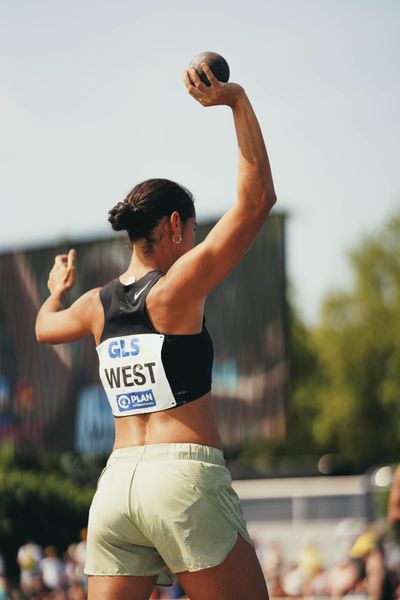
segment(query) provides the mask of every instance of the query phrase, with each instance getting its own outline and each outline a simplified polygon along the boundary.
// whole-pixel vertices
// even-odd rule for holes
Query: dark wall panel
[[[56,246],[0,254],[0,444],[10,444],[19,449],[29,451],[74,449],[84,453],[106,454],[113,443],[113,420],[104,394],[99,384],[97,357],[93,340],[88,338],[80,342],[66,345],[50,346],[36,343],[34,325],[38,308],[47,295],[47,279],[55,254],[64,253],[71,245],[67,243]],[[273,214],[245,258],[229,277],[209,296],[206,308],[207,323],[214,340],[215,350],[215,365],[213,381],[216,412],[225,446],[236,445],[253,436],[276,437],[284,436],[288,374],[285,295],[284,240],[284,216]],[[70,295],[69,302],[91,288],[102,285],[125,270],[131,252],[125,238],[115,237],[72,244],[77,250],[77,283]],[[212,225],[202,225],[199,229],[199,241],[205,237]]]

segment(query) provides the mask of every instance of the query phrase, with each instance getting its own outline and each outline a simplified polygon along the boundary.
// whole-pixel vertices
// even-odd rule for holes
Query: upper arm
[[[100,288],[96,288],[86,293],[77,299],[69,308],[55,312],[47,312],[45,309],[46,302],[39,312],[36,324],[36,336],[38,341],[53,344],[75,341],[90,333],[96,334],[102,329],[104,318],[99,293]]]
[[[255,205],[253,209],[249,206],[237,203],[223,215],[207,236],[204,241],[178,259],[166,274],[165,279],[166,290],[175,295],[179,292],[179,297],[185,301],[204,299],[211,290],[226,277],[241,259],[251,245],[267,217],[270,209],[269,205]]]

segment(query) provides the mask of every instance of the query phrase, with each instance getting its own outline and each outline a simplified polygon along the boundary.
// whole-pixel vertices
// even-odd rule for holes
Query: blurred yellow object
[[[309,579],[315,575],[319,570],[322,566],[322,561],[318,552],[316,548],[312,544],[308,544],[303,548],[301,549],[298,558],[298,566],[300,570],[307,579]]]
[[[350,551],[350,558],[361,558],[367,553],[374,549],[376,544],[376,537],[370,532],[365,532],[358,537],[354,543]]]

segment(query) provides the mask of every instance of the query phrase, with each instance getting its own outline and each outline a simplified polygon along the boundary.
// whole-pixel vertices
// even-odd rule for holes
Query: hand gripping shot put
[[[196,216],[192,193],[182,185],[166,179],[150,179],[137,184],[124,199],[110,210],[108,219],[114,231],[126,230],[133,252],[125,271],[102,287],[87,291],[67,308],[62,308],[62,301],[75,282],[75,250],[56,257],[48,282],[50,294],[39,310],[35,329],[38,341],[52,344],[70,342],[91,334],[96,341],[100,376],[115,420],[115,444],[100,478],[89,512],[86,571],[89,576],[89,600],[147,600],[156,583],[170,585],[175,575],[191,600],[265,600],[268,596],[264,578],[225,462],[213,408],[211,377],[214,347],[205,323],[204,304],[208,294],[226,277],[244,255],[264,223],[276,199],[267,153],[259,124],[243,86],[229,82],[229,64],[217,53],[204,53],[195,58],[184,74],[184,85],[190,97],[202,107],[224,106],[232,113],[238,148],[237,197],[203,242],[195,246]]]

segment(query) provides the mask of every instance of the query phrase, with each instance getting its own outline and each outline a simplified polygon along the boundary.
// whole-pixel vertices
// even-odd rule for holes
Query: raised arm
[[[73,286],[75,282],[75,250],[71,250],[67,255],[60,255],[56,257],[54,265],[49,275],[48,284],[50,295],[41,307],[38,313],[35,330],[38,341],[53,344],[73,341],[81,338],[87,334],[92,333],[96,335],[95,327],[101,324],[102,313],[99,298],[99,289],[92,290],[81,296],[68,309],[63,309],[62,300],[65,295]]]
[[[185,84],[189,93],[204,106],[227,105],[232,109],[238,144],[238,163],[237,198],[235,203],[216,224],[204,241],[179,259],[168,272],[165,283],[174,295],[178,291],[183,300],[200,300],[224,278],[240,260],[250,246],[267,217],[276,199],[269,161],[261,130],[251,104],[242,87],[234,83],[220,84],[213,75],[207,65],[203,63],[202,67],[211,83],[210,88],[203,84],[194,69],[185,72]],[[196,284],[192,285],[195,277]]]

